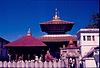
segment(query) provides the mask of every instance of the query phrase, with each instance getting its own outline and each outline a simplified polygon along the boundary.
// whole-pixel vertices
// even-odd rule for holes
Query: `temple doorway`
[[[68,68],[76,68],[76,58],[75,57],[72,57],[68,58]]]

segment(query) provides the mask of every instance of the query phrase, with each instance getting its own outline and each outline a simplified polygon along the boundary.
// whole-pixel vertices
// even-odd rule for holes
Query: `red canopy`
[[[43,42],[38,39],[34,38],[36,37],[29,36],[25,36],[21,38],[19,38],[19,39],[12,42],[4,46],[11,47],[17,47],[26,46],[24,47],[33,46],[31,47],[38,46],[46,46]]]

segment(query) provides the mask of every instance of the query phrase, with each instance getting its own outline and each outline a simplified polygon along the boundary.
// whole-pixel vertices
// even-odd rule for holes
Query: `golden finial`
[[[53,18],[54,20],[58,20],[60,17],[58,15],[58,11],[56,7],[55,12],[55,16]]]
[[[31,29],[29,27],[27,34],[27,36],[32,36]]]

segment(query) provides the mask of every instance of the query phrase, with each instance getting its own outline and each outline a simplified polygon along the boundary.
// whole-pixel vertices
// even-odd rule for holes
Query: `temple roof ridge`
[[[54,34],[52,35],[45,35],[41,37],[56,37],[67,36],[74,36],[70,34]]]

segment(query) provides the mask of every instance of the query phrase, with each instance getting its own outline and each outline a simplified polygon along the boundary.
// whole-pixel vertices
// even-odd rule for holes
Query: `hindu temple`
[[[75,35],[67,34],[67,32],[71,31],[72,28],[74,24],[74,22],[66,21],[63,20],[59,17],[57,9],[55,11],[55,15],[54,15],[52,20],[45,22],[40,23],[40,25],[41,31],[47,33],[47,34],[40,37],[38,39],[32,36],[31,30],[29,29],[26,35],[14,41],[9,43],[10,44],[4,45],[8,48],[9,56],[10,58],[11,56],[11,60],[18,60],[19,58],[25,60],[29,60],[33,59],[34,55],[40,56],[42,55],[44,56],[47,51],[50,51],[50,54],[54,57],[52,58],[59,59],[60,59],[64,61],[67,68],[72,68],[70,67],[77,68],[81,65],[79,65],[80,52],[80,48],[77,44],[77,37]]]
[[[78,68],[79,67],[79,63],[80,49],[77,44],[77,39],[75,35],[71,35],[66,33],[71,30],[74,24],[74,22],[67,21],[61,20],[61,18],[59,17],[57,9],[55,11],[55,15],[54,15],[52,20],[45,22],[40,23],[40,25],[42,32],[46,32],[47,34],[40,37],[41,41],[45,43],[50,49],[50,51],[53,56],[53,57],[58,59],[59,58],[63,59],[64,57],[66,60],[66,67],[70,68],[70,65],[73,64],[74,64],[74,68]]]

